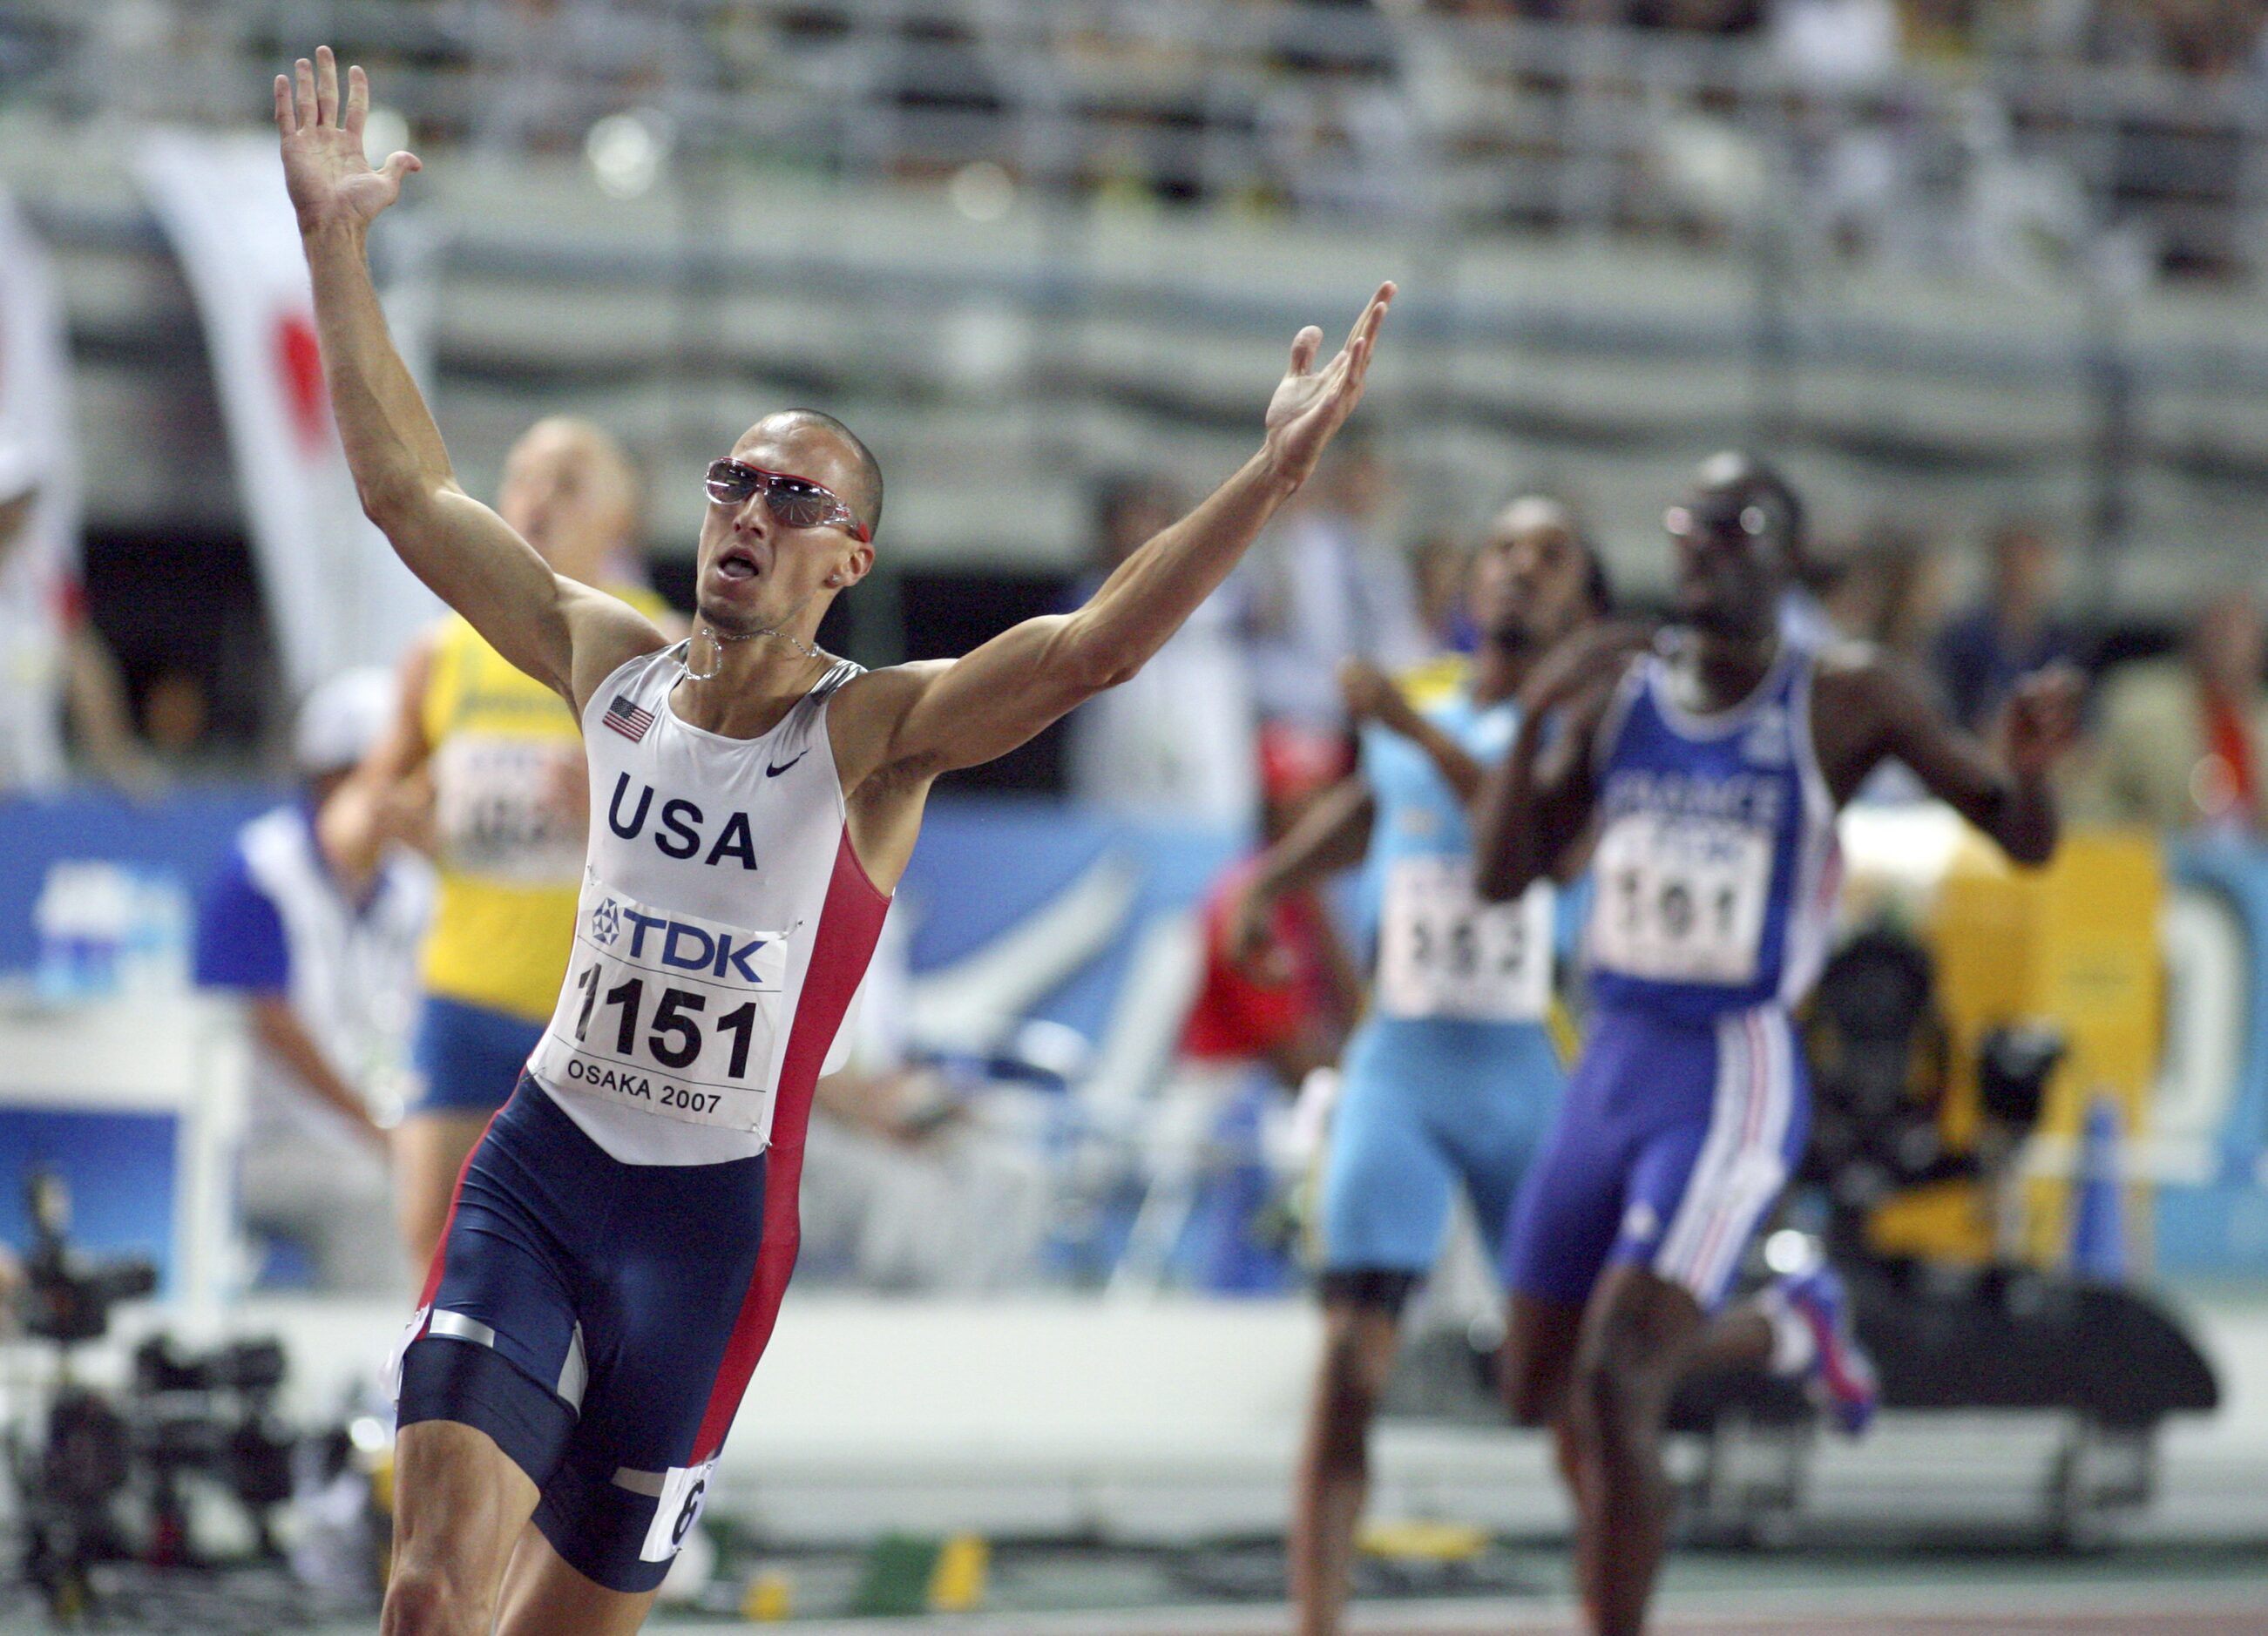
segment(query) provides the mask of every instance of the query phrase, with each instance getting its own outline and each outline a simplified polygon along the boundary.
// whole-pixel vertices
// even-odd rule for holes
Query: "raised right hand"
[[[334,225],[366,225],[398,198],[405,175],[422,168],[421,162],[407,151],[394,152],[380,169],[372,169],[364,154],[363,136],[369,99],[367,78],[359,66],[350,69],[347,100],[341,105],[335,58],[328,46],[319,48],[313,62],[303,58],[296,63],[296,80],[279,75],[275,81],[275,107],[287,187],[304,238]]]

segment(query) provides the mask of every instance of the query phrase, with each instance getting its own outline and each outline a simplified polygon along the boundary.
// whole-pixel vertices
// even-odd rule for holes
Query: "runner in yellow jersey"
[[[585,844],[587,792],[578,726],[557,693],[504,660],[460,616],[450,614],[405,657],[393,725],[323,815],[324,844],[339,858],[367,859],[400,840],[429,846],[440,869],[439,891],[420,961],[423,994],[416,1050],[420,1089],[394,1135],[397,1212],[413,1266],[424,1267],[444,1229],[451,1191],[468,1151],[511,1092],[552,1010],[565,972]],[[507,458],[497,508],[561,575],[613,591],[652,618],[667,620],[661,600],[635,582],[639,485],[630,462],[612,438],[590,422],[563,417],[543,420],[521,437]]]

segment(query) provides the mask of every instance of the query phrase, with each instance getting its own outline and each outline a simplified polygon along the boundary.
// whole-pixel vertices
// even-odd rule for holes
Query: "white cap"
[[[293,758],[301,774],[311,776],[344,770],[358,763],[380,734],[393,708],[395,689],[393,674],[383,667],[371,666],[344,671],[319,685],[300,706],[293,733]]]
[[[28,445],[11,438],[0,436],[0,504],[10,503],[39,488],[41,474],[34,451]]]

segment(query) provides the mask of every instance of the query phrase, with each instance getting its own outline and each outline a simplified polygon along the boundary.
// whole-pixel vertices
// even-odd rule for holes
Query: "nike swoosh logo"
[[[807,749],[785,764],[778,765],[767,765],[767,777],[777,777],[796,765],[808,754]]]

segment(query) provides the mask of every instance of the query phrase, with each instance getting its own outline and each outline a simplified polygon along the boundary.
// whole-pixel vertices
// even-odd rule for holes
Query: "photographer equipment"
[[[105,1338],[116,1304],[155,1290],[155,1266],[139,1258],[92,1262],[68,1244],[69,1192],[59,1177],[38,1171],[26,1184],[34,1239],[15,1306],[24,1332],[55,1345],[55,1372],[44,1414],[7,1434],[8,1465],[21,1498],[24,1574],[58,1619],[76,1619],[114,1603],[161,1618],[196,1603],[195,1627],[270,1630],[300,1619],[295,1608],[239,1588],[221,1597],[209,1575],[173,1573],[225,1566],[198,1552],[192,1530],[191,1487],[217,1490],[243,1512],[254,1539],[253,1557],[280,1585],[282,1554],[270,1523],[275,1508],[292,1498],[294,1436],[275,1419],[271,1405],[286,1373],[282,1347],[273,1340],[233,1341],[205,1353],[185,1352],[164,1334],[147,1338],[134,1350],[127,1388],[114,1397],[78,1383],[72,1368],[74,1349]]]

